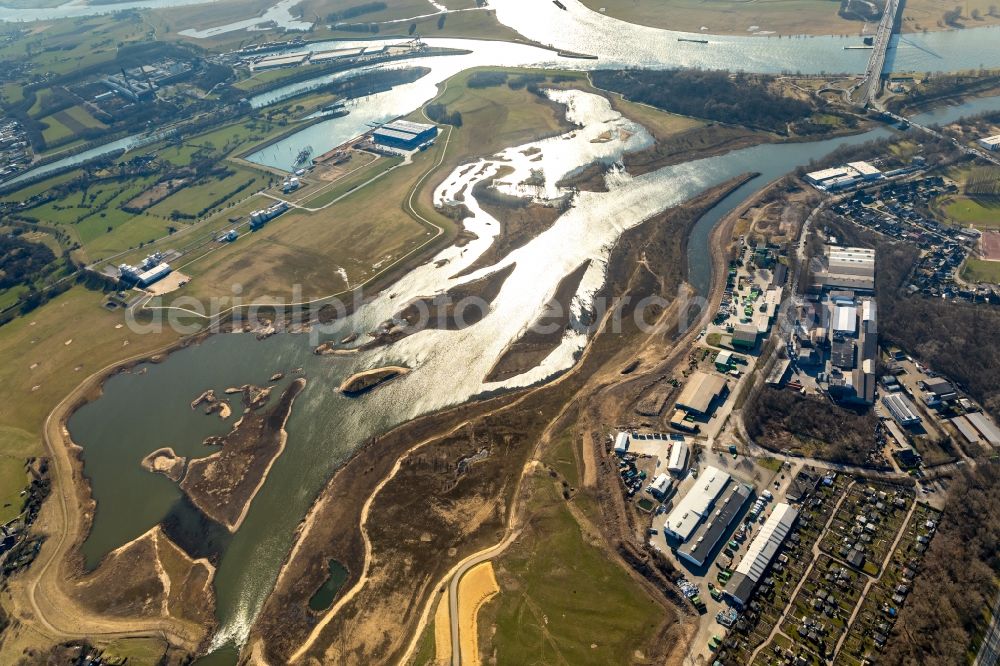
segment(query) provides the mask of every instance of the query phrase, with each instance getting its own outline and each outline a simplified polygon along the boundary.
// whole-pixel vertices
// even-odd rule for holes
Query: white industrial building
[[[830,289],[849,289],[865,291],[874,291],[875,263],[875,251],[871,249],[828,245],[826,249],[826,265],[823,271],[817,274],[817,278],[821,286]]]
[[[648,488],[649,492],[658,497],[664,497],[670,488],[672,482],[669,476],[666,474],[661,473],[651,482]]]
[[[688,445],[683,441],[674,441],[671,446],[670,455],[668,463],[668,470],[671,472],[679,473],[686,469],[689,455]]]
[[[664,523],[664,532],[682,541],[686,541],[691,535],[702,520],[710,514],[716,500],[728,484],[731,478],[729,474],[712,466],[706,466],[692,488],[687,493],[678,503],[667,517]]]
[[[807,181],[818,189],[825,190],[838,190],[865,181],[872,181],[881,179],[883,175],[881,171],[866,161],[856,161],[837,167],[825,169],[808,173],[805,177]]]
[[[979,145],[984,148],[991,151],[996,151],[1000,150],[1000,135],[989,136],[978,140]]]
[[[854,336],[857,330],[857,307],[852,305],[850,306],[835,306],[833,316],[832,329],[834,333],[842,333]]]
[[[728,534],[730,527],[739,515],[752,493],[752,488],[741,483],[732,483],[715,504],[712,511],[703,524],[699,526],[691,538],[683,545],[677,551],[680,556],[696,566],[703,566],[708,557],[716,547],[723,535]]]
[[[629,435],[627,432],[622,431],[617,434],[614,446],[614,452],[619,455],[623,455],[627,452],[630,440]]]
[[[965,416],[972,425],[983,437],[988,442],[994,446],[1000,446],[1000,431],[995,424],[991,421],[981,412],[972,412]]]
[[[921,418],[910,400],[900,393],[891,393],[884,396],[882,401],[888,411],[894,420],[902,426],[907,427],[915,426],[921,422]]]
[[[780,547],[790,532],[798,516],[798,510],[786,503],[777,503],[764,525],[748,547],[747,551],[737,567],[732,578],[727,586],[725,594],[741,605],[746,605]]]

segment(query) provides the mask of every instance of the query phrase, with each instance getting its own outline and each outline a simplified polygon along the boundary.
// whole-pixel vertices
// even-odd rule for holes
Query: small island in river
[[[357,395],[368,391],[394,378],[408,373],[410,369],[402,366],[386,366],[355,373],[343,381],[339,388],[341,392],[347,395]]]
[[[164,447],[156,450],[145,456],[140,463],[143,468],[150,472],[163,474],[173,481],[178,482],[183,477],[186,463],[186,458],[182,456],[178,456],[171,447]]]
[[[234,532],[242,522],[253,499],[264,482],[273,463],[283,452],[287,436],[284,429],[295,399],[307,383],[303,377],[292,382],[273,406],[265,410],[266,394],[271,390],[248,386],[244,388],[244,404],[247,410],[242,418],[227,435],[211,442],[220,444],[220,450],[208,456],[191,460],[180,486],[194,504],[207,516]]]

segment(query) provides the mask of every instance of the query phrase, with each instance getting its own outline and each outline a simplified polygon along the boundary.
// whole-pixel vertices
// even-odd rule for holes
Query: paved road
[[[873,49],[867,65],[864,78],[859,87],[862,93],[860,100],[862,107],[873,103],[879,91],[881,78],[884,67],[886,54],[888,49],[895,24],[896,15],[899,7],[899,0],[889,0],[884,11],[875,36]]]
[[[1000,660],[1000,620],[1000,596],[999,594],[997,600],[992,612],[992,621],[986,636],[979,652],[974,662],[974,666],[996,666]]]
[[[458,587],[463,576],[473,567],[494,557],[502,552],[516,539],[520,532],[516,530],[508,534],[506,538],[496,545],[472,555],[461,564],[451,580],[449,587],[449,610],[451,629],[452,655],[452,666],[461,666],[461,646],[459,633],[460,629],[458,609]]]

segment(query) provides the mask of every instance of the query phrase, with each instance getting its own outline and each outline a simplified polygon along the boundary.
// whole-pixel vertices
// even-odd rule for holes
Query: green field
[[[841,18],[837,12],[837,4],[821,0],[761,0],[757,2],[746,2],[739,0],[719,0],[709,3],[692,0],[583,0],[583,4],[596,11],[633,23],[672,30],[698,33],[746,35],[758,31],[765,31],[786,35],[811,34],[857,34],[859,23]]]
[[[291,285],[302,285],[302,298],[313,299],[334,294],[373,279],[437,233],[412,217],[407,205],[418,180],[421,186],[413,198],[413,207],[420,215],[447,230],[446,241],[455,231],[454,222],[435,211],[431,199],[434,188],[459,164],[538,137],[551,135],[568,129],[555,106],[523,89],[513,90],[505,85],[478,90],[467,87],[468,72],[451,79],[438,101],[463,114],[463,125],[459,128],[444,127],[434,146],[414,156],[413,166],[392,170],[367,186],[355,190],[338,202],[314,213],[298,210],[289,212],[264,227],[179,268],[194,279],[176,295],[190,295],[201,299],[231,295],[232,285],[242,284],[244,297],[262,299],[290,296]],[[336,198],[336,193],[310,198],[309,207]],[[419,111],[410,117],[426,120]],[[356,177],[350,183],[368,180]]]
[[[326,205],[361,185],[393,168],[402,162],[402,158],[394,158],[380,157],[372,162],[359,168],[332,184],[331,188],[310,199],[301,205],[308,208],[318,208]]]
[[[139,12],[44,22],[37,23],[32,34],[0,46],[0,58],[21,61],[30,59],[37,71],[55,74],[66,74],[87,66],[115,59],[119,44],[146,38],[151,27]]]
[[[4,455],[0,455],[0,524],[4,524],[17,517],[20,513],[23,501],[20,493],[28,484],[29,478],[25,470],[25,459],[21,457]]]
[[[148,209],[147,213],[155,216],[169,218],[174,211],[187,215],[198,216],[202,215],[201,211],[211,205],[215,211],[226,205],[217,203],[221,198],[230,196],[234,200],[240,200],[252,194],[268,184],[270,178],[257,171],[241,167],[228,166],[232,173],[221,179],[213,178],[204,183],[185,187]],[[233,194],[239,187],[244,187],[237,193]]]
[[[433,231],[426,228],[404,211],[403,205],[416,178],[434,165],[438,150],[432,149],[417,156],[412,167],[393,171],[370,186],[358,190],[338,203],[316,212],[291,210],[256,232],[244,235],[236,242],[222,247],[192,264],[181,264],[181,270],[195,278],[180,293],[202,298],[230,295],[232,286],[240,283],[247,298],[289,297],[293,285],[301,285],[304,298],[317,298],[339,292],[369,279],[432,235]],[[270,200],[260,199],[258,208],[271,204]],[[350,284],[345,283],[338,269],[345,271]]]
[[[1000,204],[990,204],[980,200],[962,196],[949,197],[942,205],[941,210],[951,223],[960,226],[967,226],[971,225],[979,229],[995,229],[1000,228]]]
[[[41,439],[43,421],[56,404],[86,377],[117,360],[162,347],[178,337],[171,330],[142,334],[134,332],[122,325],[122,312],[110,312],[102,307],[103,295],[77,286],[25,316],[17,318],[0,328],[0,356],[4,361],[0,366],[0,401],[4,406],[0,413],[0,496],[10,498],[18,494],[24,485],[24,478],[16,472],[14,463],[2,462],[8,458],[22,465],[26,457],[44,455]]]
[[[94,118],[84,107],[78,105],[39,119],[46,127],[42,134],[47,146],[50,148],[56,145],[67,143],[84,130],[103,129],[105,125]]]
[[[526,527],[524,536],[495,561],[501,592],[495,601],[496,609],[486,608],[482,616],[493,616],[493,627],[488,627],[490,617],[481,617],[481,643],[486,654],[495,654],[498,664],[633,664],[636,651],[646,645],[664,618],[664,612],[623,569],[585,539],[555,484],[546,474],[539,473],[524,482],[532,484],[537,511]]]
[[[969,257],[966,262],[962,270],[962,276],[966,281],[973,282],[983,282],[987,283],[1000,284],[1000,262],[996,261],[987,261]]]

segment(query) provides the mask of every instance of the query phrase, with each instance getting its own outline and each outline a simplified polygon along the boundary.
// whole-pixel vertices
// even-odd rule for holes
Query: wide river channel
[[[98,505],[92,532],[82,548],[89,566],[165,518],[196,530],[196,514],[171,480],[141,470],[138,462],[153,449],[169,445],[180,455],[195,457],[210,454],[202,439],[226,432],[233,423],[190,409],[189,402],[206,389],[266,382],[273,372],[288,372],[301,367],[309,381],[288,422],[289,440],[236,535],[212,536],[222,555],[215,582],[221,627],[214,645],[243,641],[291,545],[294,529],[330,476],[365,440],[422,414],[471,399],[478,394],[539,382],[571,367],[587,336],[577,327],[567,333],[561,346],[535,370],[496,386],[482,379],[505,346],[534,320],[562,277],[585,260],[593,260],[572,306],[579,315],[602,283],[607,255],[621,233],[661,210],[739,174],[755,170],[762,175],[734,192],[696,224],[689,245],[689,282],[703,294],[711,280],[708,235],[718,220],[765,184],[839,147],[887,136],[893,129],[880,128],[852,137],[806,143],[764,145],[669,167],[638,177],[613,171],[607,193],[578,193],[573,206],[546,232],[496,265],[458,280],[452,276],[487,248],[498,226],[468,194],[477,180],[490,177],[502,164],[516,170],[507,180],[517,183],[541,168],[546,183],[533,194],[543,199],[561,196],[554,184],[563,175],[596,159],[614,163],[624,151],[641,149],[651,140],[645,130],[612,111],[604,99],[576,91],[552,94],[582,128],[562,136],[509,148],[501,158],[482,159],[476,169],[452,173],[434,195],[441,202],[464,190],[473,217],[465,223],[479,238],[463,248],[447,248],[332,330],[317,334],[280,334],[261,341],[244,334],[221,334],[169,356],[165,362],[145,365],[107,380],[102,397],[76,412],[68,423],[74,440],[83,446],[85,467]],[[322,122],[250,156],[253,161],[287,169],[299,148],[311,144],[318,154],[358,134],[368,124],[411,112],[432,97],[441,81],[472,66],[494,64],[564,68],[693,66],[777,73],[861,72],[868,52],[843,49],[858,39],[835,37],[707,37],[709,44],[677,42],[678,33],[634,26],[591,12],[574,0],[565,0],[568,12],[538,0],[492,0],[499,20],[539,43],[599,56],[598,60],[569,59],[532,46],[490,41],[435,39],[428,43],[471,50],[469,55],[417,59],[393,66],[425,65],[432,71],[420,80],[354,103],[349,116]],[[424,331],[382,350],[342,356],[315,356],[313,345],[357,332],[359,341],[412,297],[432,295],[513,262],[515,267],[485,319],[463,331]],[[959,70],[997,63],[996,28],[897,36],[887,66],[895,70]],[[349,373],[389,363],[407,364],[414,372],[362,397],[349,399],[333,390]],[[944,109],[917,120],[938,123],[1000,107],[1000,97]],[[332,77],[298,84],[252,99],[260,108],[327,81]],[[0,20],[25,20],[23,10],[0,9]],[[186,4],[183,0],[151,0],[134,6]],[[320,51],[344,45],[344,41],[310,45]],[[38,11],[36,18],[50,18],[65,7]],[[74,5],[68,16],[85,14]]]

